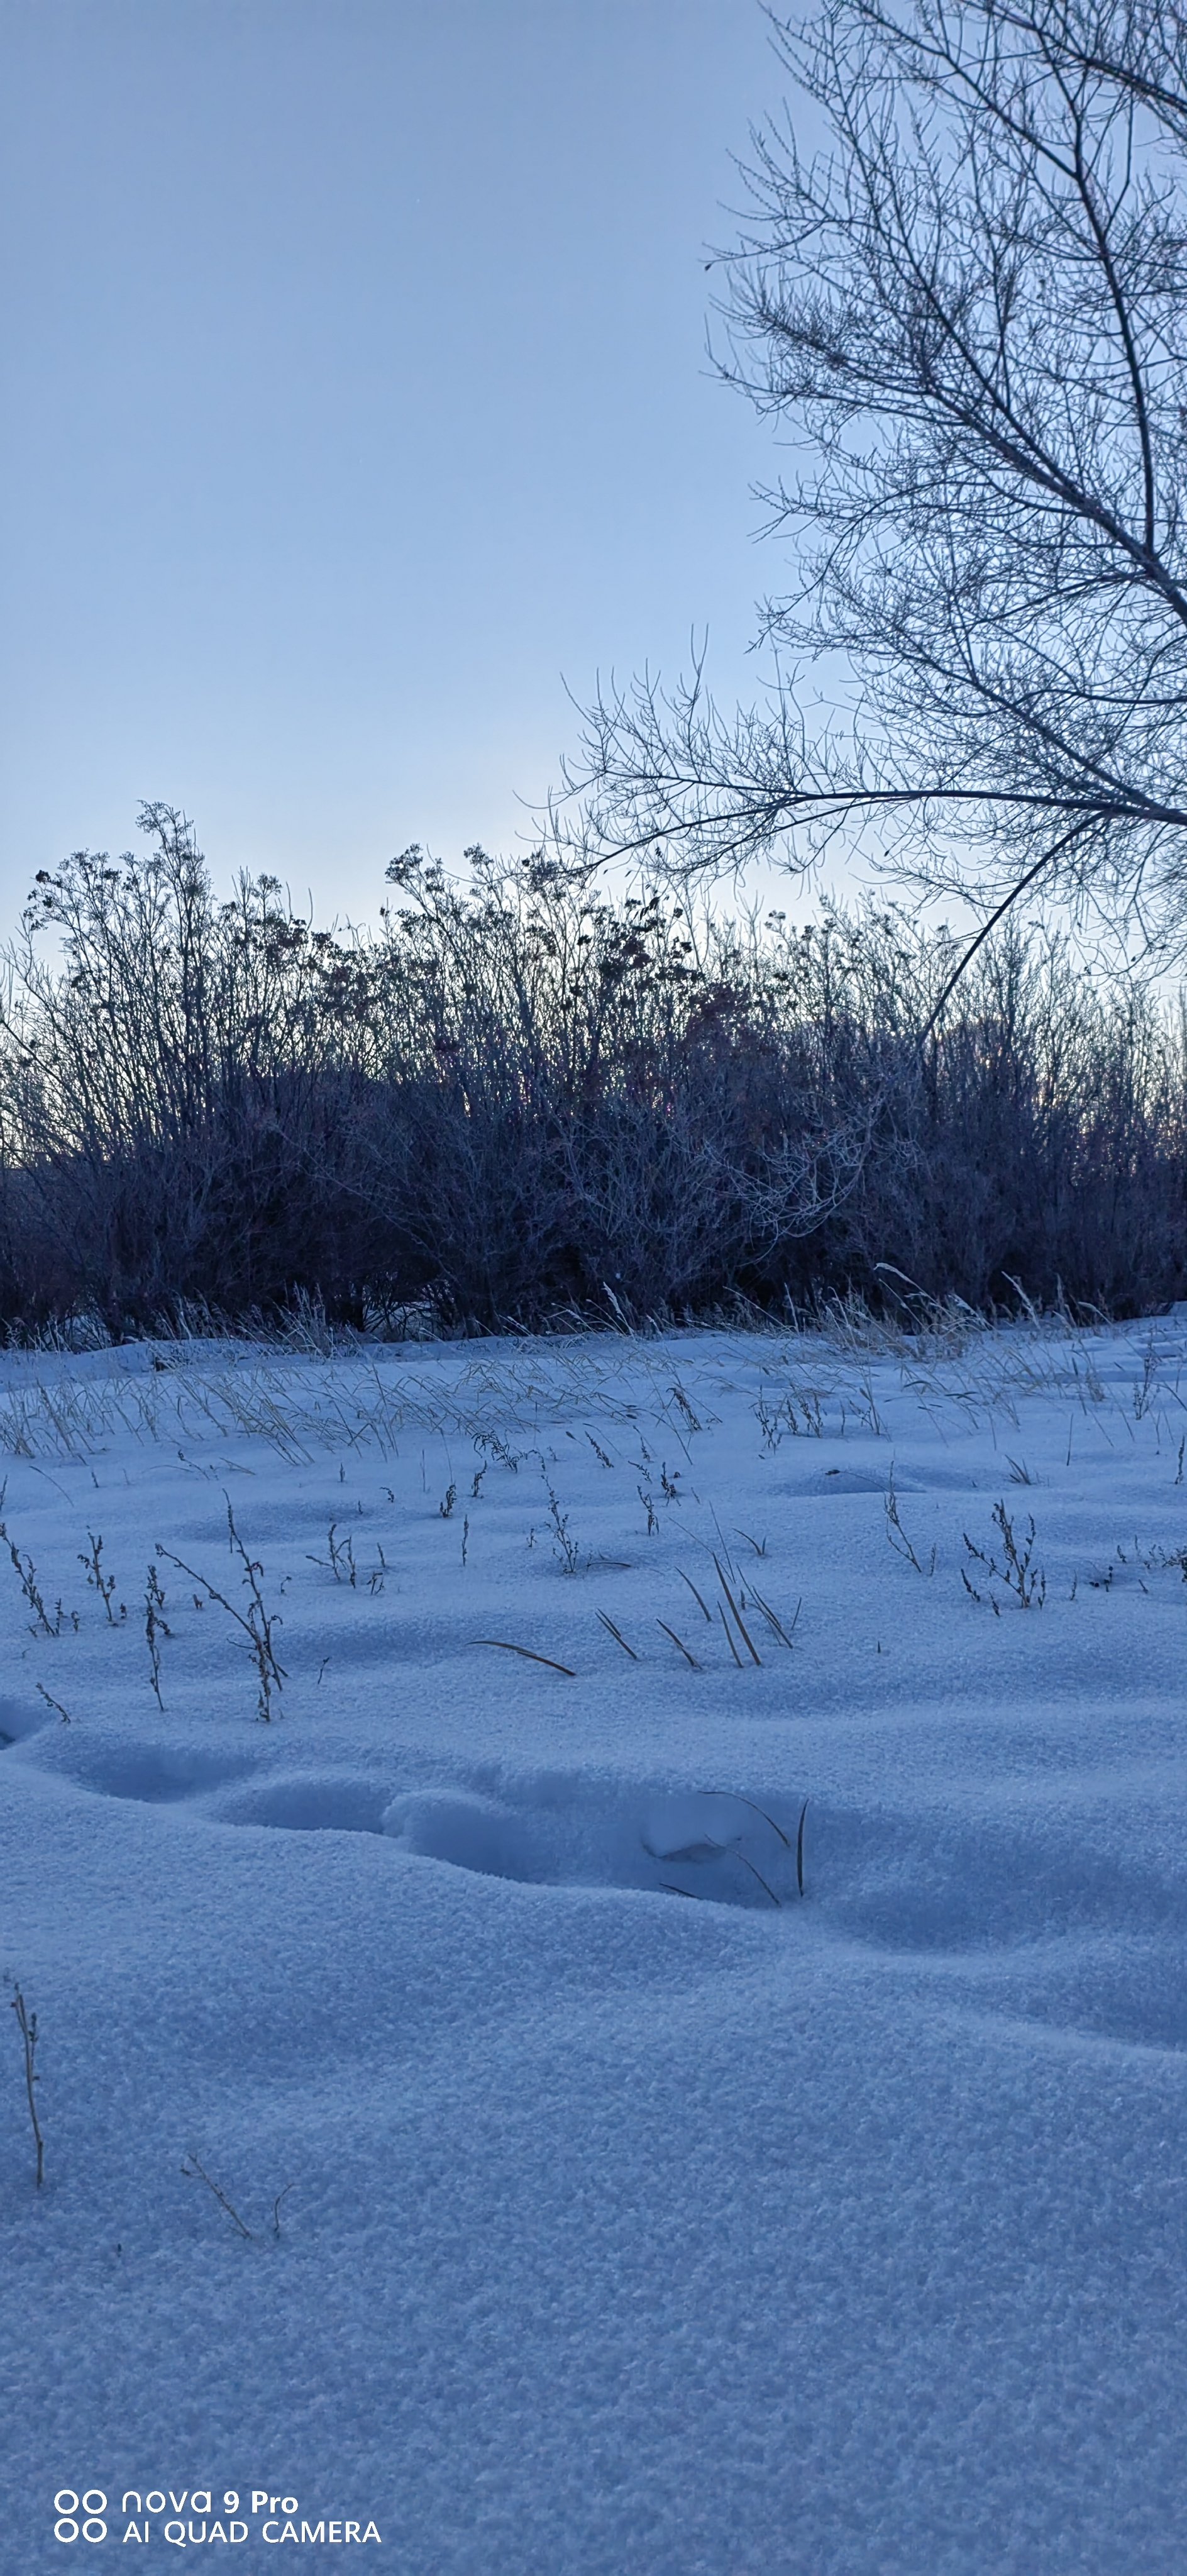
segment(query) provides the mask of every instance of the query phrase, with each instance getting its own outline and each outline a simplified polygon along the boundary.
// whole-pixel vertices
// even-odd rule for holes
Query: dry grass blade
[[[571,1678],[577,1677],[574,1670],[552,1659],[509,1641],[484,1639],[478,1639],[476,1643],[503,1651],[511,1652],[525,1659],[536,1662]]]
[[[754,1664],[760,1666],[761,1660],[753,1644],[718,1559],[714,1557],[721,1587],[735,1622]]]
[[[640,1660],[636,1651],[631,1647],[615,1624],[604,1611],[599,1609],[596,1614],[601,1623],[630,1658],[636,1661]]]
[[[712,1615],[697,1587],[682,1569],[676,1568],[679,1579],[683,1580],[697,1602],[706,1621],[712,1625]]]
[[[656,1620],[661,1629],[677,1647],[687,1663],[692,1669],[700,1671],[702,1667],[698,1661],[690,1652],[679,1637],[677,1633],[661,1620]]]
[[[737,1651],[726,1614],[724,1603],[719,1605],[719,1615],[731,1654],[737,1668],[742,1669],[741,1659]]]
[[[688,1865],[704,1860],[730,1857],[740,1862],[756,1880],[777,1910],[782,1910],[781,1902],[774,1890],[758,1868],[735,1843],[718,1844],[672,1853],[666,1856]],[[715,1901],[700,1895],[701,1891],[691,1891],[680,1889],[667,1882],[660,1882],[661,1886],[673,1893],[699,1896],[701,1901]]]
[[[702,1795],[712,1797],[725,1797],[746,1805],[764,1821],[768,1824],[787,1850],[791,1849],[790,1839],[772,1816],[744,1794],[728,1790],[701,1791]]]
[[[751,1873],[770,1898],[777,1910],[781,1910],[780,1900],[756,1866],[741,1850],[734,1846],[734,1855]]]
[[[753,1600],[775,1634],[785,1646],[791,1649],[793,1640],[793,1632],[799,1618],[802,1600],[798,1602],[792,1621],[791,1632],[786,1629],[751,1581],[750,1589]]]

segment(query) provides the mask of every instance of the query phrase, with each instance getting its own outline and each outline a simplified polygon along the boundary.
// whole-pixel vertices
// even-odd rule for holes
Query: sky
[[[733,241],[749,124],[777,106],[786,86],[756,0],[185,0],[0,0],[0,236],[3,242],[0,929],[10,929],[33,873],[76,848],[129,848],[141,799],[163,799],[189,812],[220,883],[242,867],[271,869],[322,917],[375,917],[387,858],[417,840],[455,866],[470,841],[509,853],[530,845],[532,808],[553,782],[599,671],[676,670],[707,629],[712,679],[725,700],[754,692],[753,601],[778,575],[753,489],[774,463],[769,434],[715,377],[706,352],[710,249]]]

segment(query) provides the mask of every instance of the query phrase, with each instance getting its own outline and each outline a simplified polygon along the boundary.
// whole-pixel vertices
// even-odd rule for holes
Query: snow
[[[18,2576],[73,2562],[54,2496],[102,2492],[107,2541],[150,2568],[221,2541],[204,2515],[122,2512],[123,2494],[240,2496],[239,2567],[374,2557],[410,2576],[1169,2576],[1187,2560],[1187,2211],[1186,1317],[1151,1325],[805,1337],[726,1332],[302,1352],[218,1343],[0,1357],[3,1520],[46,1617],[0,1546],[0,1967],[35,2012],[45,2186],[38,2192],[18,2028],[0,2027],[5,2433],[0,2567]],[[273,1618],[269,1722],[259,1716],[259,1659],[234,1615]],[[158,1708],[144,1626],[148,1567],[164,1591]],[[260,1588],[255,1615],[227,1504]]]

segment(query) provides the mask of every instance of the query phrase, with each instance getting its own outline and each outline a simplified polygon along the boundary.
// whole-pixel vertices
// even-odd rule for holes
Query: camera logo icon
[[[107,2539],[107,2525],[102,2517],[107,2511],[107,2496],[101,2489],[88,2489],[81,2496],[70,2488],[63,2488],[54,2496],[54,2538],[62,2543],[74,2543],[81,2537],[84,2542],[97,2543]]]

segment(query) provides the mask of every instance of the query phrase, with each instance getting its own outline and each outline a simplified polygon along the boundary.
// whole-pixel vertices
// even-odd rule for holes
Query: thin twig
[[[50,1694],[44,1684],[39,1681],[35,1686],[39,1694],[46,1702],[49,1707],[54,1710],[62,1722],[69,1724],[74,1722],[70,1714],[60,1702]]]
[[[34,2088],[39,2079],[35,2064],[38,2030],[37,2015],[28,2013],[22,1990],[16,1984],[11,2003],[22,2038],[28,2106],[36,2146],[36,2188],[41,2189],[44,2177],[44,2142],[38,2118]]]
[[[180,2169],[187,2178],[200,2178],[225,2212],[229,2216],[243,2238],[251,2240],[254,2233],[245,2224],[221,2188],[205,2170],[191,2148],[189,2152],[189,2162],[183,2161]]]

